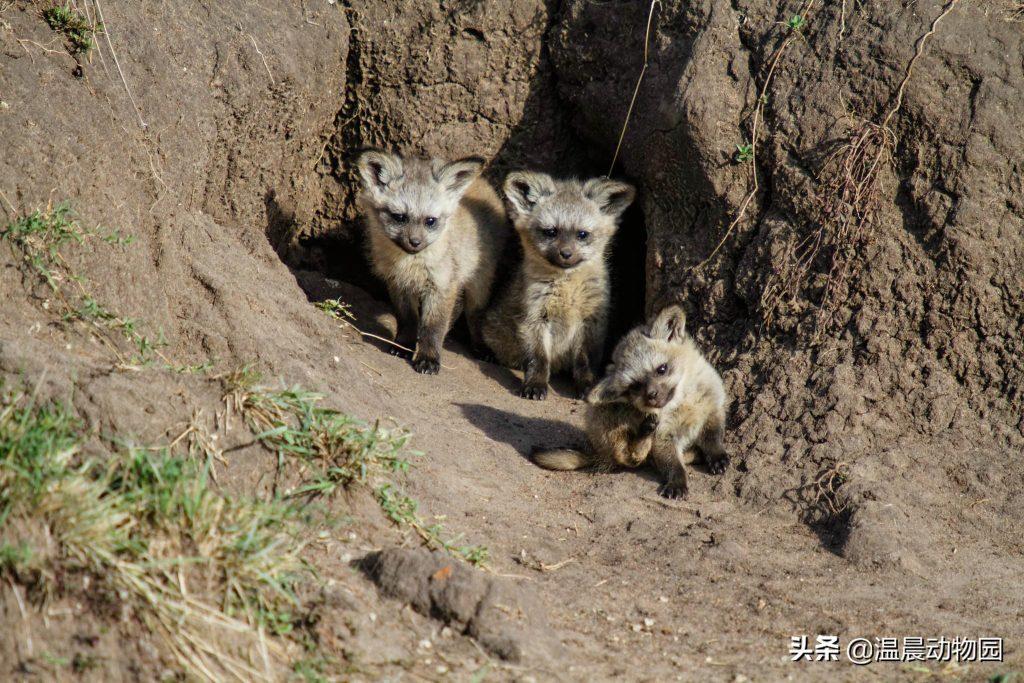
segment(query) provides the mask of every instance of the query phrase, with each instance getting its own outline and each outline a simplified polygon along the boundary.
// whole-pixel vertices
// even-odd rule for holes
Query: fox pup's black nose
[[[559,254],[562,258],[566,260],[570,259],[573,255],[573,252],[568,250],[560,250]]]
[[[410,237],[408,241],[409,241],[409,244],[413,247],[418,247],[421,245],[422,241],[418,238]]]
[[[646,399],[649,401],[656,401],[659,397],[659,391],[651,389],[646,392]]]

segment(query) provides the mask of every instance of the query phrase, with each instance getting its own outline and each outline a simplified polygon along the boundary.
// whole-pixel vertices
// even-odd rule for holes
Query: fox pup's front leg
[[[521,392],[522,397],[533,400],[544,400],[547,396],[551,365],[548,346],[545,342],[546,329],[531,330],[525,346],[525,357],[523,361],[523,368],[524,374]]]
[[[393,355],[405,358],[409,358],[414,350],[418,334],[419,320],[419,313],[409,302],[404,293],[391,292],[391,299],[394,306],[397,325],[395,340],[396,346],[388,348],[388,352]]]
[[[723,445],[725,414],[715,414],[706,422],[698,438],[697,443],[709,472],[713,474],[723,474],[728,467],[729,457]]]
[[[438,374],[440,367],[440,355],[443,342],[449,328],[457,297],[451,292],[429,292],[423,296],[416,336],[415,352],[412,360],[414,369],[421,374]]]
[[[599,364],[603,349],[606,326],[596,321],[587,321],[582,342],[577,350],[573,360],[573,376],[578,398],[584,398],[595,383],[596,379],[593,368]]]
[[[655,439],[651,452],[654,464],[662,478],[662,484],[658,492],[663,496],[670,499],[685,498],[688,494],[688,484],[685,469],[680,457],[681,453],[672,437],[662,436]]]

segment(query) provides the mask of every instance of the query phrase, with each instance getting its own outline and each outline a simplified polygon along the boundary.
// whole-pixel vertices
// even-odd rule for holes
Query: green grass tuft
[[[69,52],[73,55],[87,55],[95,46],[94,36],[103,31],[102,23],[91,24],[86,16],[74,9],[68,3],[63,5],[54,5],[42,11],[42,16],[52,30],[65,36],[68,41]]]
[[[488,556],[487,548],[457,545],[458,539],[446,539],[441,524],[428,524],[418,515],[416,502],[398,490],[390,480],[392,475],[408,472],[411,463],[406,459],[410,434],[402,429],[386,430],[377,423],[371,425],[347,415],[318,406],[321,395],[298,388],[273,390],[261,386],[261,376],[248,366],[224,376],[225,398],[232,411],[241,415],[261,443],[277,455],[280,470],[289,462],[300,464],[302,472],[302,482],[284,494],[290,496],[329,495],[356,482],[374,487],[377,500],[385,514],[395,523],[413,529],[428,546],[443,549],[473,564],[483,564]]]
[[[745,144],[736,144],[736,151],[734,157],[735,162],[740,164],[748,162],[752,160],[754,155],[754,148],[752,144],[747,143]]]
[[[96,584],[89,597],[105,596],[128,605],[152,631],[168,638],[182,666],[204,678],[217,678],[216,671],[245,673],[245,677],[262,677],[241,658],[218,647],[218,633],[250,634],[251,647],[257,647],[260,631],[283,635],[293,628],[299,608],[294,587],[310,573],[298,555],[304,546],[298,539],[302,517],[299,508],[287,502],[233,498],[211,487],[206,471],[192,460],[158,450],[132,449],[125,452],[87,451],[80,422],[58,404],[40,404],[24,393],[7,393],[0,400],[0,529],[7,537],[34,523],[46,529],[42,538],[22,538],[7,542],[0,554],[0,571],[7,572],[31,556],[31,543],[51,539],[59,546],[36,577],[44,594],[58,593],[75,583],[69,577],[86,573]]]
[[[83,244],[87,239],[98,238],[109,244],[122,247],[132,244],[134,237],[115,231],[104,235],[83,228],[66,202],[45,211],[37,211],[13,221],[0,231],[0,240],[8,243],[29,271],[34,274],[50,294],[43,306],[49,310],[54,301],[62,321],[68,323],[80,322],[89,325],[99,338],[117,354],[119,364],[132,367],[149,365],[156,357],[163,360],[166,367],[177,372],[202,372],[209,368],[207,364],[188,366],[171,363],[160,350],[168,345],[161,331],[154,334],[144,332],[145,324],[105,305],[91,292],[85,279],[75,273],[62,253],[62,248],[70,244]],[[133,348],[133,354],[127,357],[118,347],[119,338]]]

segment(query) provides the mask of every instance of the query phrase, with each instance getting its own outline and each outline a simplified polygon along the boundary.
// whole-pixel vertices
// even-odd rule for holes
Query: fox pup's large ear
[[[553,179],[546,173],[523,171],[509,173],[504,184],[504,191],[514,211],[521,215],[529,214],[541,200],[554,194],[556,189]]]
[[[624,392],[624,389],[618,379],[614,371],[614,366],[609,366],[606,376],[599,382],[591,388],[586,397],[586,401],[591,404],[597,404],[611,402],[621,398]]]
[[[481,157],[473,156],[442,164],[434,167],[434,178],[450,193],[457,196],[461,196],[475,179],[481,174],[486,160]]]
[[[677,305],[671,305],[662,309],[650,324],[648,328],[648,337],[673,342],[681,342],[686,335],[685,326],[686,316],[682,308]]]
[[[403,174],[403,163],[400,155],[377,149],[370,149],[361,153],[357,160],[357,166],[364,186],[371,191],[378,191],[386,189],[388,185]]]
[[[583,194],[595,203],[604,214],[618,218],[635,199],[635,188],[627,183],[606,178],[594,178],[584,183]]]

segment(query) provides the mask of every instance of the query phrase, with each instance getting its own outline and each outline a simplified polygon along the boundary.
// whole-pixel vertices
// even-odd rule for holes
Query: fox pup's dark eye
[[[589,238],[590,234],[587,230],[581,230],[577,232],[577,236],[580,241],[585,240]]]
[[[424,224],[428,227],[434,227],[437,223],[437,217],[428,217],[424,219]]]
[[[664,363],[657,367],[656,371],[658,375],[665,375],[668,370],[668,365]]]
[[[393,221],[400,224],[405,224],[408,220],[408,215],[404,213],[397,213],[391,212],[390,215]]]
[[[554,238],[557,234],[557,229],[553,227],[548,227],[540,229],[540,231],[543,236],[547,238]]]

